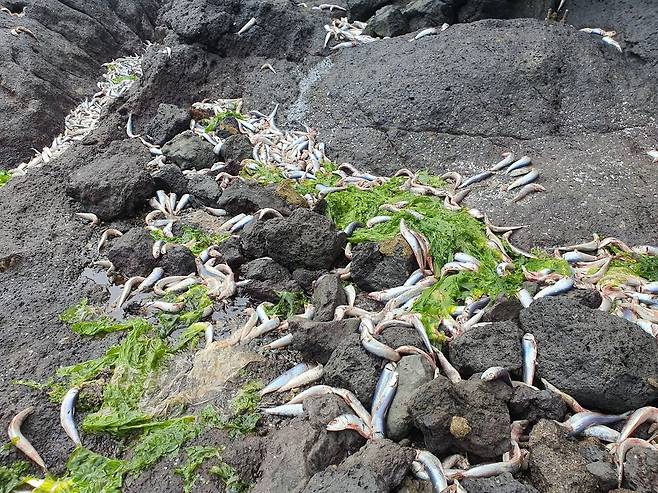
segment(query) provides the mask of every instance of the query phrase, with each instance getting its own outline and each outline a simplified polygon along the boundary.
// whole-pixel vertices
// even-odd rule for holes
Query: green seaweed
[[[217,114],[211,118],[204,119],[201,123],[205,126],[205,132],[207,133],[214,132],[220,124],[225,120],[229,118],[234,118],[237,120],[246,120],[245,116],[239,112],[234,110],[228,110]]]
[[[137,75],[133,74],[129,74],[131,75],[127,75],[117,76],[111,79],[113,84],[120,84],[121,82],[128,81],[134,81],[138,80],[138,79]]]
[[[631,267],[632,271],[638,276],[652,282],[658,281],[658,256],[654,256],[640,255]]]
[[[141,324],[149,324],[146,320],[140,318],[136,318],[124,321],[118,321],[103,314],[103,309],[98,307],[90,306],[87,299],[83,298],[78,304],[67,309],[59,315],[59,319],[70,326],[73,331],[79,334],[88,336],[101,335],[113,332],[129,330]]]
[[[123,482],[126,463],[121,460],[108,458],[84,448],[85,447],[78,447],[72,453],[67,462],[67,467],[69,475],[78,493],[120,493]]]
[[[229,402],[230,414],[221,416],[214,406],[207,406],[202,412],[200,418],[202,424],[207,427],[225,430],[229,432],[229,436],[233,438],[253,432],[256,428],[262,416],[257,410],[258,405],[261,399],[259,391],[262,387],[261,381],[251,381],[244,385],[234,398]]]
[[[304,312],[305,306],[309,300],[307,296],[301,291],[289,292],[285,291],[276,293],[280,300],[274,305],[266,308],[267,314],[271,317],[277,317],[280,319],[287,319]]]
[[[186,462],[175,470],[175,474],[180,476],[183,481],[183,493],[191,493],[198,478],[197,472],[203,463],[211,459],[219,459],[221,456],[221,449],[217,447],[207,446],[192,446],[186,448]]]
[[[8,466],[0,465],[0,493],[9,493],[14,490],[18,486],[23,484],[23,479],[27,474],[29,470],[29,464],[24,461],[17,461]]]
[[[4,170],[0,170],[0,188],[8,183],[12,177],[12,176],[8,171]]]
[[[307,179],[293,180],[285,177],[281,168],[275,166],[267,165],[258,161],[250,160],[248,162],[250,166],[244,166],[239,174],[244,178],[252,180],[262,185],[275,184],[283,182],[288,182],[293,189],[298,193],[303,196],[307,194],[315,195],[319,191],[315,188],[317,184],[328,186],[336,186],[341,177],[333,173],[337,167],[332,163],[327,161],[322,164],[322,169],[315,173],[316,180]]]
[[[251,489],[252,485],[248,482],[242,480],[235,469],[229,465],[223,462],[219,466],[214,466],[210,469],[210,473],[216,475],[223,482],[225,493],[246,493]]]
[[[196,228],[188,226],[183,226],[181,235],[172,238],[165,236],[161,230],[155,230],[151,231],[152,238],[156,241],[161,240],[168,244],[185,244],[196,257],[211,245],[219,245],[230,237],[230,233],[216,234],[208,234]]]
[[[163,313],[158,316],[160,337],[166,337],[175,330],[190,326],[201,319],[203,314],[204,309],[213,304],[212,299],[208,296],[206,287],[198,285],[194,286],[184,293],[179,295],[172,294],[164,297],[166,301],[179,303],[184,301],[185,305],[182,311],[176,314],[171,314]],[[174,350],[178,350],[186,345],[182,345]]]
[[[132,454],[125,467],[126,471],[132,474],[137,474],[144,471],[163,458],[173,454],[187,442],[197,437],[200,431],[195,417],[191,416],[184,416],[186,417],[177,418],[161,423],[159,427],[151,429],[141,436],[136,445],[132,447]]]

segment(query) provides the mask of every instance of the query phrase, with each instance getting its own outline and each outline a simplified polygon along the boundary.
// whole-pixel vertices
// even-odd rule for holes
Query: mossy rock
[[[305,198],[296,191],[289,180],[285,180],[276,185],[274,192],[277,196],[285,200],[289,204],[293,206],[300,207],[308,208],[308,204]]]
[[[409,258],[413,257],[413,252],[407,242],[399,235],[394,237],[386,240],[381,241],[379,244],[379,250],[383,255],[388,256],[400,256],[405,258]]]

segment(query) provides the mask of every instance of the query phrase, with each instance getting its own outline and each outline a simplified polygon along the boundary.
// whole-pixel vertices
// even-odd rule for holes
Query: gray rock
[[[246,159],[252,158],[252,153],[253,147],[246,135],[239,134],[237,135],[233,135],[227,138],[224,142],[221,151],[221,156],[225,162],[235,161],[240,162]]]
[[[559,296],[561,297],[573,300],[574,301],[589,308],[596,309],[601,305],[602,298],[598,291],[594,289],[575,289],[561,295]]]
[[[212,145],[204,139],[193,133],[190,129],[177,135],[162,147],[162,151],[166,158],[172,161],[184,170],[197,170],[211,167],[218,157],[214,154]]]
[[[193,196],[193,204],[199,206],[199,205],[215,207],[221,196],[222,192],[218,184],[214,178],[208,175],[202,174],[194,174],[188,177],[187,184],[188,192]]]
[[[368,20],[366,34],[377,37],[390,37],[397,36],[409,32],[408,21],[398,6],[388,5],[377,11],[375,15]]]
[[[276,194],[274,187],[263,187],[254,182],[245,182],[240,180],[233,183],[225,189],[220,200],[218,202],[218,206],[228,211],[229,214],[234,215],[241,213],[249,214],[264,208],[271,208],[276,210],[287,216],[292,212],[292,207],[284,198]]]
[[[485,313],[480,321],[484,322],[497,322],[508,321],[518,322],[519,314],[523,307],[517,299],[508,299],[502,296],[494,301],[496,302],[485,309]]]
[[[337,231],[334,224],[327,218],[306,209],[294,209],[290,217],[271,219],[264,221],[258,221],[241,235],[242,249],[246,256],[253,258],[268,256],[291,270],[299,268],[316,269],[329,269],[342,254],[346,241],[344,233]]]
[[[129,277],[136,276],[147,276],[156,265],[157,261],[152,254],[152,246],[154,242],[149,232],[141,227],[136,227],[131,229],[122,236],[111,241],[107,256],[114,266],[117,271]]]
[[[139,144],[132,142],[115,142],[100,156],[88,164],[82,166],[71,174],[67,189],[67,194],[79,202],[83,211],[95,213],[101,220],[108,221],[121,217],[132,217],[135,213],[155,192],[153,180],[145,170],[143,165],[148,159],[146,150]]]
[[[567,406],[561,398],[556,394],[548,390],[543,390],[539,391],[523,385],[515,387],[512,397],[508,403],[511,418],[514,420],[526,419],[533,423],[541,419],[549,419],[558,421],[562,421],[568,410]]]
[[[461,482],[462,486],[470,493],[537,493],[537,490],[533,487],[522,483],[518,481],[508,472],[503,474],[489,478],[465,479]]]
[[[178,134],[188,129],[190,124],[190,115],[189,111],[174,105],[162,103],[158,107],[157,112],[145,128],[146,134],[151,138],[153,143],[161,146],[173,138]]]
[[[404,15],[408,22],[412,30],[422,29],[429,27],[438,27],[447,22],[451,23],[453,16],[454,9],[452,3],[458,3],[453,0],[442,1],[438,0],[412,0],[404,9]]]
[[[267,301],[273,303],[277,303],[280,298],[280,293],[285,292],[291,292],[300,291],[298,284],[292,280],[279,281],[279,282],[251,280],[253,281],[238,288],[238,291],[241,296],[246,296],[256,300]]]
[[[305,361],[312,361],[324,364],[328,362],[332,354],[345,338],[357,332],[360,321],[357,319],[346,319],[338,321],[321,322],[304,320],[300,318],[292,318],[289,323],[289,330],[294,336],[293,342],[291,348],[299,351]]]
[[[413,427],[412,419],[408,407],[416,390],[426,383],[432,380],[434,376],[434,372],[429,363],[426,359],[419,355],[410,355],[402,358],[398,363],[397,370],[399,377],[397,391],[388,412],[386,422],[386,435],[392,439],[397,441],[401,440],[409,435]]]
[[[40,149],[51,144],[53,137],[61,132],[64,119],[72,108],[97,91],[96,82],[100,74],[100,65],[113,59],[120,53],[133,53],[139,50],[146,39],[153,39],[154,23],[158,2],[154,0],[119,1],[111,3],[100,0],[79,1],[41,0],[3,2],[3,6],[19,14],[27,6],[25,17],[11,17],[3,12],[4,25],[0,35],[0,45],[4,48],[0,54],[0,77],[3,89],[0,95],[0,113],[2,120],[0,127],[0,169],[12,168],[22,161],[29,161],[33,155],[32,147]],[[37,40],[24,33],[19,36],[12,35],[9,28],[19,25],[26,27],[36,36]],[[42,49],[47,47],[47,55]]]
[[[587,470],[587,461],[580,455],[577,443],[568,439],[560,426],[552,421],[542,420],[531,430],[529,445],[530,454],[529,459],[529,465],[533,485],[542,493],[562,493],[566,491],[573,493],[595,493],[599,491],[597,479]]]
[[[461,5],[456,5],[460,8],[457,14],[459,22],[471,22],[483,19],[497,18],[502,19],[525,18],[535,18],[540,19],[545,17],[549,8],[555,9],[556,6],[552,4],[550,0],[537,0],[530,2],[509,2],[506,0],[489,0],[485,1],[477,0],[467,0]],[[571,5],[569,9],[569,19],[571,15]]]
[[[393,325],[385,329],[378,338],[383,343],[390,347],[395,348],[402,346],[414,346],[419,348],[426,349],[422,340],[415,328],[399,325]]]
[[[327,322],[333,320],[336,307],[347,304],[347,297],[340,280],[339,276],[335,274],[325,274],[317,280],[310,303],[315,307],[315,313],[312,319],[322,322]]]
[[[596,231],[621,238],[630,244],[651,243],[658,235],[658,225],[651,213],[658,187],[644,152],[654,144],[652,101],[657,82],[643,66],[610,51],[595,36],[585,36],[569,27],[532,19],[518,19],[506,21],[489,20],[453,25],[444,32],[410,44],[408,35],[339,52],[333,61],[332,69],[316,84],[308,97],[309,109],[305,116],[324,135],[337,162],[355,162],[368,171],[390,174],[412,162],[417,169],[427,168],[437,175],[452,169],[468,175],[483,170],[482,160],[494,164],[502,151],[512,149],[518,155],[529,154],[541,170],[541,183],[551,183],[562,200],[555,201],[552,194],[539,194],[513,205],[500,200],[498,189],[509,181],[495,177],[475,187],[465,202],[493,216],[501,224],[529,224],[513,238],[520,247],[564,245],[585,240],[583,231]],[[586,184],[577,182],[577,173],[615,177],[609,182],[594,180]],[[628,167],[643,161],[636,177],[623,178]],[[551,225],[551,233],[546,235],[545,216],[564,218]],[[601,103],[608,107],[603,111],[617,116],[612,120],[600,121]],[[356,100],[361,103],[358,124],[350,114]],[[626,145],[629,131],[639,147],[630,151]],[[628,6],[639,16],[646,2]],[[654,20],[647,24],[637,21],[643,30],[654,28]],[[592,13],[602,24],[608,25],[603,14]],[[632,104],[622,104],[628,94],[635,94]],[[624,6],[613,7],[621,19]],[[509,100],[500,94],[513,95],[513,109]],[[539,57],[541,64],[526,63]],[[529,2],[505,2],[512,6]],[[587,208],[580,205],[587,196]],[[414,130],[407,129],[413,120]]]
[[[386,5],[392,3],[390,0],[347,0],[345,3],[349,9],[351,16],[360,20],[365,20],[376,13],[377,10]]]
[[[179,197],[188,192],[188,180],[177,165],[173,163],[164,163],[159,169],[152,173],[152,177],[154,181],[155,188],[158,190],[163,190],[168,193],[171,192],[176,193]]]
[[[269,258],[259,258],[244,264],[241,268],[241,276],[246,279],[251,279],[259,281],[283,282],[291,279],[291,274],[287,269]]]
[[[478,327],[474,327],[456,338],[449,344],[449,357],[451,362],[459,371],[467,376],[483,371],[492,366],[501,366],[506,368],[510,371],[518,373],[522,366],[521,343],[523,333],[513,321],[504,321]]]
[[[643,447],[634,447],[627,452],[624,467],[624,485],[629,488],[634,490],[638,493],[656,493],[658,490],[658,451],[651,450]]]
[[[400,237],[381,244],[373,243],[364,243],[357,245],[353,248],[353,258],[351,264],[351,277],[354,283],[361,289],[369,292],[381,290],[402,285],[410,275],[417,267],[413,254],[407,244]]]
[[[439,376],[416,390],[409,407],[414,426],[422,432],[427,449],[439,456],[450,451],[457,451],[469,452],[486,459],[498,458],[509,449],[510,440],[509,435],[510,418],[506,404],[511,394],[511,389],[502,382],[483,382],[479,380],[465,380],[453,385],[446,377]]]
[[[166,254],[162,255],[159,260],[159,266],[163,268],[165,276],[188,275],[197,271],[194,254],[184,245],[169,244],[167,248]]]
[[[615,413],[631,410],[644,406],[658,397],[658,390],[648,383],[651,378],[656,379],[658,372],[658,342],[635,325],[621,318],[588,308],[571,300],[559,297],[553,299],[545,298],[538,300],[529,307],[521,312],[520,321],[523,331],[534,334],[538,345],[538,375],[572,396],[585,407]]]
[[[232,236],[220,244],[217,249],[221,256],[222,261],[228,264],[231,268],[235,270],[248,260],[242,255],[240,238],[236,236]]]
[[[355,431],[331,432],[326,430],[327,423],[339,415],[350,411],[341,399],[332,395],[316,398],[307,399],[304,404],[308,417],[294,419],[271,435],[261,467],[261,478],[254,488],[254,493],[286,493],[302,491],[309,479],[316,473],[323,470],[329,465],[338,463],[351,453],[355,452],[365,441]]]
[[[375,388],[381,372],[381,358],[375,356],[368,352],[362,347],[359,334],[351,334],[340,341],[324,368],[324,380],[329,385],[344,388],[353,392],[364,405],[368,405],[371,401]]]
[[[313,476],[303,491],[307,493],[343,493],[380,492],[384,493],[394,490],[403,480],[411,463],[415,457],[415,451],[410,448],[402,447],[387,439],[368,441],[365,446],[356,453],[348,457],[335,468],[331,467]]]
[[[587,464],[586,468],[588,472],[594,476],[598,482],[599,490],[603,492],[607,492],[616,488],[618,482],[616,468],[609,462],[598,461]]]
[[[227,447],[222,454],[222,460],[231,466],[236,469],[241,479],[245,481],[255,481],[264,458],[267,440],[263,437],[257,436],[247,436],[240,440],[236,440],[231,447]]]
[[[307,269],[302,268],[300,269],[296,269],[292,272],[292,276],[295,281],[297,281],[304,291],[308,293],[312,293],[313,289],[313,283],[321,276],[326,272],[323,270],[316,270],[312,271]]]

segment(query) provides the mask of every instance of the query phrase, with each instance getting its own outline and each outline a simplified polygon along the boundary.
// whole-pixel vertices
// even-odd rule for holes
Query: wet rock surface
[[[522,367],[521,352],[521,340],[524,332],[513,322],[503,321],[472,328],[452,341],[449,346],[449,357],[452,364],[462,373],[468,376],[478,372],[482,372],[491,367],[501,366],[514,373],[518,373]]]
[[[642,447],[633,447],[627,453],[624,465],[624,484],[639,493],[647,493],[656,491],[658,484],[658,451],[652,450]]]
[[[163,268],[166,275],[188,275],[196,271],[195,257],[189,249],[183,245],[169,245],[167,248],[166,254],[161,257],[159,261],[159,266]]]
[[[376,291],[402,285],[417,266],[410,249],[402,240],[396,239],[390,241],[383,245],[375,243],[365,243],[357,245],[353,248],[353,257],[351,265],[351,272],[354,283],[360,288],[366,291]]]
[[[287,216],[293,211],[291,205],[287,203],[283,197],[276,195],[273,187],[263,187],[251,182],[236,181],[226,189],[218,203],[219,207],[225,209],[229,213],[233,215],[241,213],[249,214],[265,208],[272,208]]]
[[[510,415],[513,420],[526,419],[533,423],[541,419],[549,419],[557,421],[562,421],[568,410],[567,406],[561,398],[556,394],[548,390],[536,390],[523,385],[516,386],[512,396],[508,404]]]
[[[586,493],[599,491],[597,479],[586,469],[588,462],[579,452],[578,445],[566,438],[564,431],[558,424],[543,419],[531,430],[529,446],[530,452],[529,466],[534,486],[542,493],[556,493],[564,491],[569,491]]]
[[[523,330],[533,334],[538,342],[538,375],[572,396],[585,407],[611,412],[622,412],[640,407],[656,399],[658,390],[647,382],[658,373],[657,341],[633,324],[620,318],[587,308],[576,302],[559,297],[552,299],[545,298],[538,300],[527,309],[521,312],[520,321]]]
[[[107,257],[113,264],[116,270],[126,276],[147,276],[158,262],[152,255],[152,247],[154,242],[149,232],[143,228],[139,227],[129,229],[122,237],[111,240],[110,247],[107,253]],[[179,253],[174,253],[174,257],[178,257]],[[192,269],[195,270],[196,266]]]
[[[422,432],[427,449],[440,456],[450,450],[458,450],[471,453],[484,458],[496,458],[509,450],[510,442],[509,433],[510,419],[506,403],[512,392],[502,382],[463,381],[453,385],[447,378],[440,376],[430,382],[418,388],[409,405],[409,409],[414,425]]]
[[[66,193],[79,203],[82,211],[95,213],[101,220],[110,220],[121,217],[132,217],[154,193],[154,182],[150,175],[144,170],[142,162],[147,153],[145,149],[129,141],[115,143],[111,146],[100,156],[88,164],[81,166],[71,175]]]

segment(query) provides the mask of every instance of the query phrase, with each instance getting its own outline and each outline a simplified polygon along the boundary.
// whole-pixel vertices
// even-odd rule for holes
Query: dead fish
[[[434,492],[443,492],[448,486],[447,478],[440,460],[430,452],[425,450],[418,450],[416,454],[416,460],[423,465],[432,485]]]
[[[363,346],[367,351],[380,357],[395,362],[399,361],[401,357],[394,349],[375,339],[369,331],[362,327],[361,330],[361,342]]]
[[[370,439],[372,436],[372,431],[359,417],[353,414],[344,414],[337,417],[328,423],[326,429],[329,431],[335,431],[352,430],[357,432],[366,439]]]
[[[266,408],[262,409],[264,413],[272,415],[276,415],[290,417],[303,416],[304,412],[303,404],[284,404],[276,407]]]
[[[558,280],[555,284],[544,288],[534,295],[534,299],[538,299],[547,296],[555,296],[566,292],[572,289],[574,285],[574,280],[569,277]]]
[[[600,424],[608,424],[620,421],[628,417],[628,413],[617,415],[608,415],[591,411],[588,411],[575,414],[566,421],[560,424],[568,430],[568,436],[575,436],[580,434],[588,427]]]
[[[520,168],[526,167],[530,165],[531,164],[531,160],[528,156],[524,156],[519,159],[513,163],[506,169],[505,174],[509,174],[510,172]]]
[[[267,69],[271,71],[272,73],[276,74],[276,72],[272,65],[268,63],[265,63],[267,64],[263,64],[260,68],[260,71]]]
[[[653,150],[647,151],[647,155],[651,158],[652,158],[652,163],[654,163],[658,162],[658,148],[657,150]]]
[[[75,213],[75,215],[83,219],[85,219],[91,221],[90,225],[94,226],[99,224],[100,220],[96,214],[90,213],[86,213],[82,212],[84,213]]]
[[[512,200],[514,202],[518,202],[529,195],[533,193],[541,192],[545,192],[547,190],[541,185],[532,183],[524,186],[519,192]]]
[[[303,373],[309,369],[309,365],[305,363],[299,363],[285,372],[281,375],[270,382],[267,386],[262,389],[259,393],[262,396],[272,392],[274,392],[287,383],[295,377]]]
[[[539,176],[539,171],[533,168],[530,172],[512,182],[507,188],[507,191],[511,191],[512,189],[520,187],[528,184],[536,180]]]
[[[457,383],[463,380],[462,379],[458,371],[454,367],[447,359],[440,350],[433,348],[438,360],[439,365],[448,379],[453,383]]]
[[[517,472],[521,469],[525,455],[521,450],[517,442],[512,442],[512,450],[511,457],[506,461],[496,463],[484,464],[476,466],[466,470],[458,472],[452,477],[456,479],[469,478],[484,478],[496,476],[505,473],[515,474]]]
[[[325,395],[329,394],[334,393],[334,389],[327,385],[315,385],[303,391],[288,401],[287,404],[301,403],[307,398],[313,396]]]
[[[73,386],[65,395],[62,401],[60,409],[60,422],[63,429],[76,445],[81,445],[82,443],[80,438],[74,421],[75,408],[75,404],[79,392],[79,388]]]
[[[30,36],[36,40],[38,38],[29,29],[23,26],[18,26],[10,30],[11,34],[17,37],[22,33],[28,34]]]
[[[162,311],[168,313],[178,313],[183,310],[185,306],[185,302],[172,303],[160,301],[153,301],[155,302],[150,302],[145,305],[146,307],[151,308]]]
[[[246,32],[256,24],[257,20],[254,16],[235,34],[239,35],[243,34]]]
[[[623,51],[622,47],[621,46],[617,41],[612,38],[608,36],[603,36],[601,39],[602,42],[615,48],[618,52],[622,53]]]
[[[513,153],[511,152],[505,152],[500,155],[504,157],[504,159],[499,162],[490,169],[492,171],[499,171],[507,167],[512,163],[514,162],[515,157]]]
[[[524,257],[533,259],[537,258],[535,255],[525,251],[515,246],[511,243],[510,238],[513,233],[513,231],[508,231],[502,235],[503,239],[505,239],[507,242],[511,250],[518,255],[520,255]]]
[[[574,412],[578,413],[587,412],[588,410],[579,404],[576,399],[569,395],[563,392],[546,380],[542,378],[541,380],[545,388],[558,395]]]
[[[8,435],[11,443],[30,459],[45,471],[47,470],[46,464],[33,446],[24,436],[21,431],[21,426],[24,420],[34,411],[34,407],[29,407],[14,416],[10,423],[8,430]]]
[[[414,36],[414,38],[410,40],[411,42],[416,41],[426,36],[437,34],[440,32],[439,29],[435,28],[429,28],[422,30]]]
[[[456,188],[460,189],[489,178],[489,177],[493,176],[493,172],[488,170],[471,177],[467,179]]]
[[[627,422],[621,430],[618,442],[619,444],[631,436],[635,429],[645,422],[649,421],[658,422],[658,408],[650,406],[647,406],[636,410],[629,418]]]
[[[281,337],[262,347],[263,351],[264,350],[280,349],[288,346],[293,343],[294,338],[294,334],[288,334]]]
[[[533,384],[536,366],[537,352],[537,344],[533,335],[529,333],[525,333],[522,339],[523,372],[523,382],[529,385]]]
[[[97,246],[97,253],[100,253],[101,249],[108,239],[112,237],[119,237],[124,236],[122,232],[116,229],[106,229],[102,234]]]
[[[322,378],[324,372],[324,368],[322,364],[318,364],[317,366],[313,367],[293,378],[276,390],[276,392],[282,392],[306,385]]]
[[[491,367],[484,371],[481,376],[481,380],[485,381],[489,381],[500,380],[512,387],[512,380],[508,370],[503,367]]]
[[[128,279],[125,284],[122,292],[119,297],[111,306],[115,308],[120,308],[125,302],[128,298],[134,286],[144,281],[146,278],[139,276],[135,276]]]
[[[558,247],[558,251],[566,251],[577,250],[581,251],[590,252],[598,250],[600,242],[600,238],[597,234],[593,234],[593,240],[588,242],[577,244],[564,247]]]

